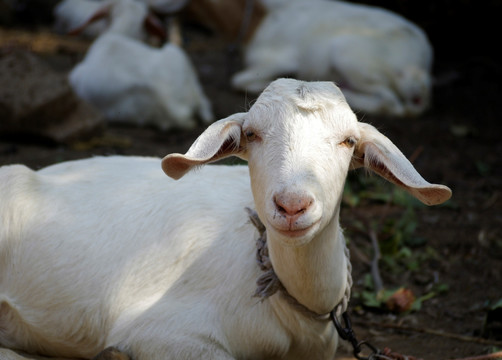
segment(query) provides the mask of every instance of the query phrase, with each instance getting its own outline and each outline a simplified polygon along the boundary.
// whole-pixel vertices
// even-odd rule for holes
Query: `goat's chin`
[[[286,230],[277,228],[272,225],[267,228],[273,228],[272,232],[274,237],[281,241],[284,245],[294,247],[299,247],[305,245],[311,241],[318,233],[320,228],[320,221],[318,221],[305,228],[292,230]]]

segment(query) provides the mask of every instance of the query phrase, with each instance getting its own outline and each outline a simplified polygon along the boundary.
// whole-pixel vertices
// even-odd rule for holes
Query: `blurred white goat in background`
[[[148,8],[145,3],[133,0],[114,0],[113,6],[107,5],[95,12],[87,22],[80,27],[79,31],[93,21],[106,15],[110,15],[110,24],[104,33],[97,38],[89,49],[84,59],[69,73],[69,81],[77,95],[103,112],[108,121],[128,123],[139,125],[151,125],[163,130],[174,128],[190,129],[196,126],[198,118],[207,124],[214,120],[210,102],[205,95],[190,60],[181,47],[172,42],[167,42],[160,48],[137,41],[138,35],[143,30],[145,22],[149,15]],[[153,21],[146,21],[150,26],[156,26]]]
[[[433,58],[433,50],[425,33],[418,27],[398,14],[378,7],[328,0],[292,0],[288,1],[262,0],[268,13],[245,48],[245,69],[233,76],[232,83],[234,88],[254,93],[260,92],[276,77],[289,75],[306,80],[328,80],[336,82],[341,88],[349,104],[356,110],[364,113],[389,115],[398,117],[419,115],[429,107],[431,95],[431,70]]]

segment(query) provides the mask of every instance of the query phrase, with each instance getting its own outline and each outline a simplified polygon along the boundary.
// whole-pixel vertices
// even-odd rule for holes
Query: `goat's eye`
[[[244,131],[244,134],[248,142],[251,142],[255,140],[256,138],[257,137],[255,132],[249,129]]]
[[[342,142],[342,144],[350,148],[354,147],[357,141],[355,137],[349,136]]]

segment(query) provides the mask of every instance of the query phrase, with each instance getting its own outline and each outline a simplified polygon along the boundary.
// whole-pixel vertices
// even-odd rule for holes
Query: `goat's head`
[[[397,71],[393,79],[392,85],[398,97],[402,100],[404,109],[404,116],[418,116],[430,107],[430,97],[432,90],[432,83],[431,76],[428,70],[413,66],[408,66],[398,71]]]
[[[304,82],[291,79],[278,79],[271,84],[263,92],[248,112],[236,114],[212,124],[196,141],[185,155],[171,153],[162,160],[163,171],[177,180],[193,167],[234,155],[248,161],[253,194],[257,211],[268,231],[288,245],[301,246],[309,241],[331,221],[338,211],[344,184],[349,168],[365,166],[392,182],[404,188],[426,204],[436,204],[446,201],[451,195],[451,191],[443,185],[433,185],[423,179],[399,150],[383,135],[370,125],[358,122],[339,89],[332,82]]]

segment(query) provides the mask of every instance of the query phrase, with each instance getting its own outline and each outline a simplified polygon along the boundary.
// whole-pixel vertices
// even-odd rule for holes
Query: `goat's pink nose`
[[[307,195],[287,194],[279,194],[274,196],[274,200],[277,210],[283,215],[288,217],[292,217],[299,216],[306,211],[307,211],[314,201],[312,197]]]

